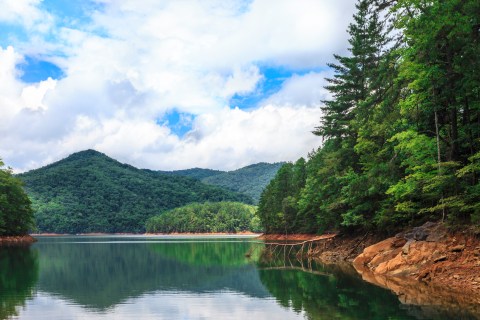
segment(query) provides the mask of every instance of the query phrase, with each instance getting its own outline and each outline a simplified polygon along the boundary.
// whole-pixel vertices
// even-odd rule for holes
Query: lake
[[[262,243],[250,237],[216,236],[203,237],[179,236],[60,236],[56,237],[38,237],[39,241],[29,248],[15,247],[0,248],[0,319],[239,319],[463,319],[475,318],[468,315],[459,316],[455,311],[434,307],[421,307],[401,304],[397,296],[389,291],[365,282],[348,266],[327,266],[314,261],[299,261],[295,259],[266,259],[261,256]]]

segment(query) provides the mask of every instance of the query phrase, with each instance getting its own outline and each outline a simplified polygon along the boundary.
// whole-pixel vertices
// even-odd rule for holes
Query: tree
[[[23,189],[21,180],[13,176],[11,169],[7,168],[8,169],[3,168],[4,164],[0,159],[0,236],[10,236],[27,234],[34,224],[33,210],[32,210],[30,200]]]
[[[418,207],[424,207],[427,213],[437,211],[437,215],[449,215],[451,220],[468,219],[470,214],[462,204],[462,198],[471,198],[470,193],[478,183],[478,177],[471,175],[469,180],[458,180],[461,176],[455,174],[456,170],[462,166],[468,166],[469,161],[480,147],[480,97],[479,93],[480,81],[480,34],[479,30],[480,2],[473,0],[437,0],[425,2],[410,0],[400,0],[394,5],[396,25],[404,35],[404,47],[402,51],[402,63],[399,76],[406,81],[408,93],[400,103],[401,112],[410,124],[409,130],[415,130],[418,134],[434,139],[436,152],[435,161],[435,176],[429,175],[415,176],[419,183],[428,187],[424,197],[419,196],[414,205]]]

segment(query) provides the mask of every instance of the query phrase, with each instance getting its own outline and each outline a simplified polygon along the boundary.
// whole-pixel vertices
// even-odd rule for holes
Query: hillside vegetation
[[[208,202],[204,203],[196,203],[173,209],[158,216],[153,217],[148,220],[146,224],[147,232],[154,233],[182,233],[186,232],[197,233],[226,232],[233,233],[245,231],[260,232],[261,230],[259,218],[255,214],[256,210],[254,206],[236,202],[223,202],[215,203]]]
[[[198,179],[207,184],[221,187],[232,191],[241,193],[246,195],[253,199],[254,203],[257,204],[260,198],[260,195],[268,183],[272,180],[279,169],[285,162],[278,163],[259,163],[251,165],[235,170],[226,172],[216,170],[195,168],[191,169],[163,172],[167,174],[186,176]]]
[[[323,101],[323,116],[314,132],[324,144],[310,155],[307,163],[286,164],[262,194],[259,205],[259,215],[267,232],[322,232],[326,230],[395,232],[396,229],[419,224],[428,220],[446,220],[452,225],[474,224],[480,226],[480,22],[480,2],[476,0],[464,0],[427,1],[401,0],[393,2],[358,0],[353,21],[348,28],[349,37],[349,54],[345,56],[334,55],[335,62],[329,65],[335,73],[327,81],[331,99]]]
[[[43,232],[72,233],[99,232],[145,232],[145,223],[148,218],[161,212],[193,202],[218,201],[238,201],[251,203],[251,199],[246,196],[203,183],[195,179],[174,175],[168,175],[148,170],[141,170],[119,162],[93,149],[73,154],[67,158],[42,168],[18,175],[25,183],[27,193],[32,200],[38,231]]]
[[[15,177],[10,169],[4,167],[4,163],[0,160],[0,236],[12,236],[25,235],[32,228],[34,223],[33,218],[33,211],[31,206],[31,202],[24,190],[21,180]]]
[[[158,172],[166,174],[184,176],[200,180],[202,180],[206,178],[220,174],[225,173],[224,171],[208,169],[198,168],[193,168],[189,169],[170,171],[160,171]]]

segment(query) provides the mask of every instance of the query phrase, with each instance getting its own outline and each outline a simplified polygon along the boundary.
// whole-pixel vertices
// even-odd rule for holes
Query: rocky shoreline
[[[452,233],[442,224],[430,222],[387,239],[368,234],[357,236],[340,236],[316,242],[309,256],[328,264],[336,264],[346,261],[350,262],[365,281],[390,290],[396,294],[401,302],[407,305],[415,305],[427,310],[431,308],[433,313],[437,309],[452,310],[456,314],[463,309],[468,318],[480,319],[480,239],[468,231]],[[283,238],[278,235],[264,235],[263,240],[284,240],[293,241],[313,239],[319,236],[313,235],[306,235]]]
[[[465,233],[449,233],[443,224],[427,223],[408,232],[399,234],[394,237],[386,239],[372,246],[366,248],[353,262],[355,269],[361,274],[368,272],[389,278],[405,278],[446,288],[461,290],[465,293],[470,291],[480,295],[480,239]]]
[[[37,241],[36,239],[29,235],[25,235],[21,236],[0,236],[0,246],[9,246],[24,245],[28,245],[32,244]]]

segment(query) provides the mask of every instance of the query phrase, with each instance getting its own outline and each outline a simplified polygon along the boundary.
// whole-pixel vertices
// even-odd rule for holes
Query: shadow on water
[[[439,320],[480,319],[479,314],[451,300],[449,304],[438,295],[428,296],[428,292],[417,282],[416,286],[411,285],[404,288],[408,296],[402,295],[398,296],[385,287],[379,287],[363,280],[350,264],[327,265],[315,260],[302,260],[295,257],[275,259],[268,252],[261,257],[257,263],[260,280],[281,305],[285,307],[291,307],[298,312],[304,311],[308,319],[434,319]],[[412,290],[423,290],[423,300],[405,300],[413,295]],[[401,287],[398,287],[397,293],[402,291]]]
[[[213,242],[165,241],[161,243],[151,242],[129,242],[103,241],[95,242],[96,238],[84,239],[85,243],[78,243],[71,239],[67,241],[60,239],[39,242],[36,246],[41,251],[40,260],[41,271],[38,290],[58,295],[86,308],[101,311],[122,303],[128,299],[140,296],[146,293],[161,291],[198,293],[224,290],[230,290],[254,297],[266,297],[268,293],[259,280],[255,265],[250,262],[243,256],[251,244],[247,242]]]
[[[37,282],[39,272],[38,255],[36,251],[26,247],[17,247],[0,247],[0,319],[6,319],[17,315],[18,308],[24,306],[26,301],[32,297],[34,292],[34,288]]]

